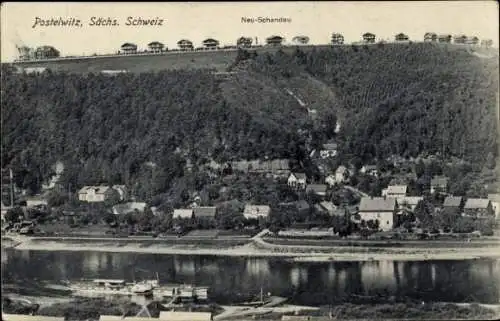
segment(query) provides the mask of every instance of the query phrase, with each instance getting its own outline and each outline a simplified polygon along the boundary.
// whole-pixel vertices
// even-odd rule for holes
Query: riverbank
[[[398,248],[345,247],[297,246],[276,245],[265,242],[259,237],[244,245],[222,247],[213,245],[202,247],[198,245],[158,243],[123,240],[98,240],[93,242],[76,239],[52,240],[42,240],[34,238],[17,236],[10,241],[11,248],[18,250],[49,251],[78,251],[101,252],[183,255],[226,256],[253,257],[279,257],[288,258],[298,262],[356,261],[381,261],[385,260],[396,261],[450,260],[456,260],[490,258],[500,259],[500,248],[487,247],[481,248],[460,248],[456,247],[444,248],[426,248],[424,243],[419,247],[410,248],[406,247]]]

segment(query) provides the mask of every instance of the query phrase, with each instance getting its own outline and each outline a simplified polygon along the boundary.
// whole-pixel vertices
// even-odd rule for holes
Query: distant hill
[[[119,74],[114,77],[45,72],[40,76],[2,72],[2,166],[13,166],[19,186],[36,190],[51,175],[51,165],[61,159],[65,165],[63,185],[75,187],[105,182],[137,186],[144,197],[167,192],[185,175],[186,158],[196,166],[213,159],[218,162],[259,158],[292,158],[292,167],[306,164],[310,148],[334,138],[340,143],[342,160],[360,158],[365,163],[394,154],[405,156],[441,153],[446,159],[454,156],[473,162],[479,168],[498,157],[497,117],[498,60],[481,58],[457,47],[430,44],[391,44],[200,54],[198,70],[156,70],[155,72]],[[137,62],[144,58],[144,65],[134,71],[161,69],[167,65],[146,62],[146,57],[108,58],[120,60],[137,59],[128,66],[87,62],[73,65],[60,63],[59,70],[131,69]],[[232,71],[219,77],[208,70],[219,63],[220,69]],[[343,126],[338,134],[333,132],[338,119]],[[311,117],[310,109],[318,111],[316,118]]]

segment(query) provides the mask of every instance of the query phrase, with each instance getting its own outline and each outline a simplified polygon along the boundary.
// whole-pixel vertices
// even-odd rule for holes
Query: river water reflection
[[[351,302],[356,298],[364,298],[374,296],[384,299],[405,298],[428,301],[499,303],[500,297],[500,260],[440,261],[404,262],[383,261],[318,263],[293,263],[279,258],[246,258],[116,253],[90,252],[56,252],[3,250],[2,249],[2,279],[6,282],[13,282],[17,280],[44,280],[56,282],[64,279],[73,280],[83,278],[117,278],[129,280],[153,277],[157,271],[161,282],[186,283],[210,286],[210,295],[213,300],[221,304],[233,303],[238,300],[248,299],[249,295],[257,295],[261,289],[274,295],[290,297],[292,303],[308,305],[323,305],[342,302]]]

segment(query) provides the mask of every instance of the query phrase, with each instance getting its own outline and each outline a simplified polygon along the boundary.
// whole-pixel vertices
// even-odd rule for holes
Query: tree
[[[22,216],[23,218],[24,214],[22,208],[18,207],[15,207],[8,209],[5,215],[5,219],[7,222],[14,223],[19,221]]]
[[[48,206],[53,207],[58,207],[64,205],[68,200],[69,199],[67,194],[56,191],[51,191],[47,199],[47,202]]]

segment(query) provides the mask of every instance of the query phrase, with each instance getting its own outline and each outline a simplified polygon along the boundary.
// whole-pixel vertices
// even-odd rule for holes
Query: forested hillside
[[[111,77],[97,74],[81,75],[45,72],[39,76],[2,72],[2,167],[13,166],[18,186],[35,192],[51,173],[51,166],[59,159],[66,165],[62,184],[74,189],[83,185],[103,182],[133,184],[147,177],[148,195],[166,193],[184,173],[186,159],[195,164],[202,164],[211,159],[221,162],[232,159],[292,158],[296,166],[307,159],[309,143],[317,145],[335,136],[331,131],[338,116],[343,126],[337,137],[345,160],[358,156],[368,163],[395,153],[404,156],[444,153],[445,159],[455,156],[472,162],[480,168],[487,162],[494,162],[497,155],[497,114],[498,62],[494,59],[480,59],[463,50],[424,44],[402,45],[345,46],[315,50],[308,52],[251,54],[240,52],[232,69],[239,73],[225,80],[217,79],[209,70],[159,71],[155,73],[122,74]],[[318,109],[318,119],[314,122],[308,117],[307,108]],[[290,95],[287,90],[299,97],[306,106]]]

